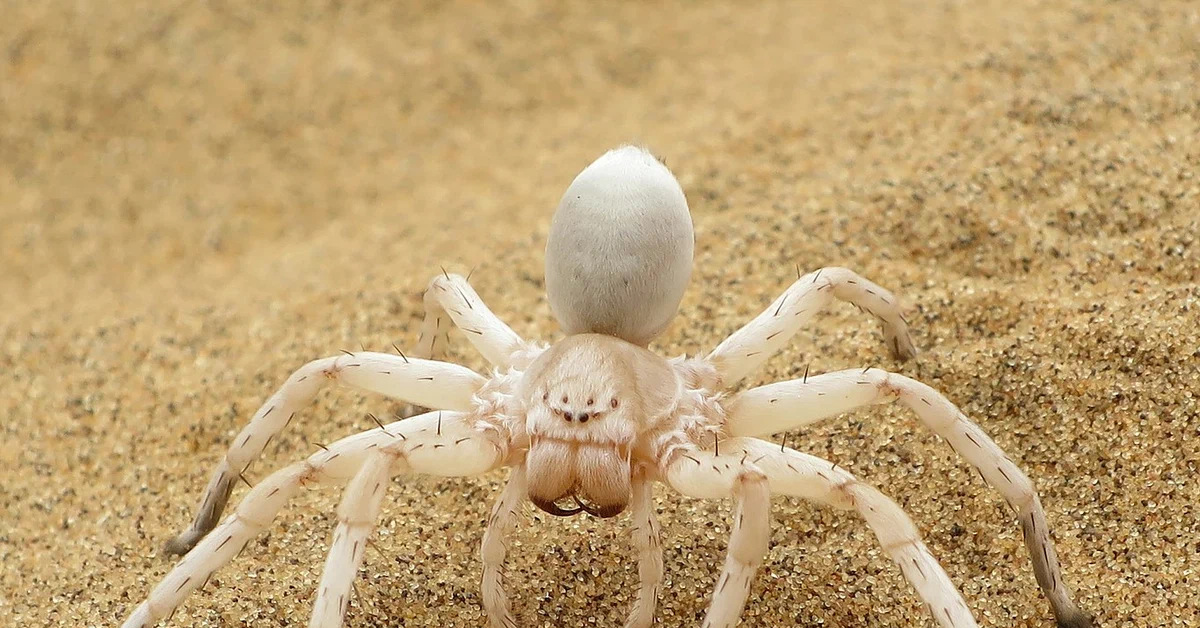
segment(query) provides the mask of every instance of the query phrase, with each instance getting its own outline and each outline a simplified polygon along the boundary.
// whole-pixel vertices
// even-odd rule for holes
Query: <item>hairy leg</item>
[[[388,484],[397,467],[406,467],[401,454],[383,446],[371,454],[346,489],[338,509],[338,523],[323,571],[309,624],[310,628],[340,628],[349,606],[350,590],[362,560],[369,537],[376,524]]]
[[[916,352],[895,297],[886,290],[845,268],[827,267],[801,277],[764,311],[721,343],[706,357],[716,368],[724,385],[731,386],[755,370],[784,346],[806,321],[836,298],[850,303],[881,320],[886,342],[898,359],[912,358]]]
[[[190,551],[134,611],[124,624],[124,628],[143,628],[167,616],[195,589],[201,587],[215,571],[229,562],[260,532],[268,526],[285,503],[302,488],[317,482],[344,483],[356,474],[368,454],[379,448],[401,452],[413,472],[445,476],[467,476],[480,474],[495,467],[504,458],[506,446],[491,433],[477,429],[472,418],[461,413],[438,411],[395,422],[383,427],[341,439],[302,461],[275,472],[249,491],[236,510]]]
[[[259,457],[273,437],[284,429],[301,409],[309,404],[326,382],[332,380],[357,389],[370,391],[437,409],[468,410],[473,395],[487,380],[465,367],[447,363],[372,352],[360,352],[315,360],[298,369],[258,410],[234,440],[232,445],[214,471],[189,528],[169,541],[165,548],[168,553],[179,554],[187,552],[216,525],[226,505],[233,486],[243,472]]]
[[[466,280],[459,275],[443,273],[431,279],[424,296],[425,313],[415,355],[426,358],[436,358],[444,353],[448,345],[448,333],[451,326],[456,326],[463,331],[470,342],[495,367],[502,369],[513,367],[522,368],[533,359],[533,348],[492,312]]]
[[[1065,628],[1083,628],[1092,625],[1088,615],[1078,608],[1063,577],[1044,510],[1032,482],[986,433],[941,394],[928,386],[910,378],[878,369],[836,372],[758,387],[740,394],[727,404],[727,430],[733,435],[759,436],[792,429],[871,404],[897,401],[917,414],[921,422],[948,442],[954,450],[976,468],[985,481],[995,487],[1017,512],[1038,583],[1049,600],[1059,624]]]
[[[673,456],[666,473],[670,483],[685,494],[709,498],[726,496],[748,467],[765,474],[771,493],[796,496],[839,508],[857,510],[875,534],[883,548],[896,563],[944,628],[972,628],[977,625],[958,591],[921,540],[910,518],[893,502],[881,493],[828,461],[753,438],[729,438],[720,442],[720,454],[692,451]]]
[[[652,625],[663,576],[663,556],[660,533],[660,526],[655,515],[652,487],[653,483],[649,480],[645,469],[639,467],[635,472],[632,485],[631,518],[634,527],[633,534],[634,546],[638,553],[639,575],[639,587],[634,606],[624,628],[647,628]]]
[[[507,596],[503,588],[503,566],[508,548],[505,538],[515,524],[519,511],[527,497],[526,471],[522,464],[514,467],[504,490],[494,506],[488,521],[481,548],[481,556],[484,567],[481,586],[485,611],[493,628],[516,628]]]
[[[734,502],[733,526],[724,566],[702,628],[731,628],[738,623],[754,576],[768,548],[770,537],[770,494],[767,477],[754,463],[743,457],[715,453],[690,448],[679,452],[665,473],[667,483],[684,496],[703,498],[732,498]]]

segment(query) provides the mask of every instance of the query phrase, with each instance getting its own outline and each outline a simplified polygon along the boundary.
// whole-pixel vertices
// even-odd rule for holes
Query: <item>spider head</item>
[[[625,433],[631,428],[627,408],[622,408],[622,391],[608,374],[593,372],[585,372],[581,370],[566,377],[559,377],[552,381],[546,381],[541,391],[541,398],[535,402],[531,416],[535,416],[543,424],[550,423],[578,434],[589,434],[612,440],[626,440],[630,435]],[[561,368],[558,375],[566,375]],[[614,431],[621,433],[599,434]]]
[[[613,337],[591,334],[567,337],[541,355],[524,374],[521,389],[526,415],[526,429],[531,441],[526,461],[530,500],[550,514],[567,515],[585,512],[604,517],[619,514],[630,500],[631,453],[639,436],[655,426],[656,422],[675,408],[680,384],[669,364],[653,353]]]

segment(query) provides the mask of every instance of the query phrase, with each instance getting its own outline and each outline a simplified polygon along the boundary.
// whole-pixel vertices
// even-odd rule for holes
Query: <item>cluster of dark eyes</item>
[[[603,411],[597,410],[574,413],[574,414],[567,410],[555,410],[556,413],[569,422],[577,421],[581,423],[587,423],[590,419],[599,415]],[[616,409],[619,405],[619,401],[616,398],[612,398],[609,404],[612,409]],[[595,405],[595,398],[588,398],[585,405],[590,408]],[[560,399],[564,405],[569,403],[569,397],[565,395]],[[543,393],[543,402],[547,402],[549,398],[549,393]]]

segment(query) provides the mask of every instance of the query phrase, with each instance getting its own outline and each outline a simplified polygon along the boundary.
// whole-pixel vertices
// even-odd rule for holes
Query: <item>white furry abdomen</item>
[[[672,173],[647,150],[627,145],[606,153],[581,172],[567,189],[554,215],[546,251],[546,287],[552,310],[567,334],[603,333],[643,347],[664,330],[676,312],[691,274],[694,242],[693,226],[684,193]]]

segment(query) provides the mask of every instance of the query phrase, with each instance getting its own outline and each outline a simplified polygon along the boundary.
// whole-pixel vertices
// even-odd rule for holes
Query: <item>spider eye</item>
[[[616,408],[618,407],[619,403],[617,399],[613,397],[610,402],[611,407],[615,409]]]
[[[562,397],[562,403],[566,404],[570,402],[569,401],[567,394]]]
[[[544,393],[542,397],[542,401],[544,402],[548,401],[548,393]]]
[[[586,403],[586,405],[591,406],[594,404],[594,399],[590,398],[589,398]]]

